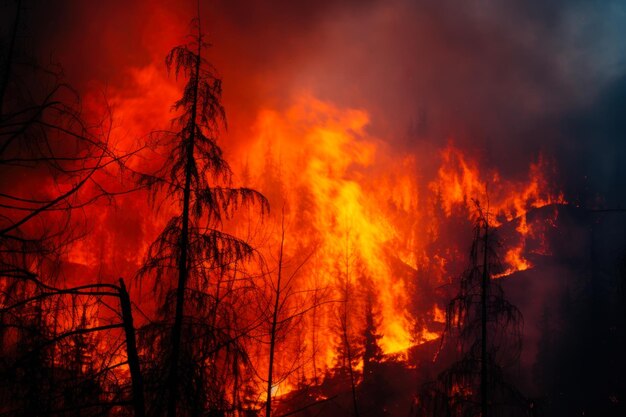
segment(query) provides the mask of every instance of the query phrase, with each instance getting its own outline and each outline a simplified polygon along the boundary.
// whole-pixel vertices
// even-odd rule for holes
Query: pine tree
[[[223,335],[215,328],[218,302],[211,290],[215,277],[223,277],[231,267],[253,255],[255,250],[247,243],[222,231],[224,220],[231,218],[241,205],[259,204],[263,213],[268,209],[268,203],[262,195],[252,189],[232,187],[232,172],[217,142],[219,132],[225,121],[225,113],[221,103],[222,83],[215,70],[202,55],[208,46],[204,39],[199,16],[191,22],[195,32],[190,43],[173,48],[166,58],[166,67],[176,75],[187,78],[182,97],[172,107],[179,112],[173,123],[176,130],[163,135],[172,142],[169,158],[159,173],[143,177],[143,181],[154,190],[167,189],[167,199],[177,204],[178,214],[172,217],[163,231],[149,249],[146,263],[140,271],[140,277],[155,271],[156,287],[164,290],[161,309],[162,325],[147,329],[147,342],[161,345],[156,373],[152,378],[165,383],[154,394],[153,409],[158,412],[164,400],[168,416],[200,414],[208,407],[224,407],[221,403],[226,387],[210,387],[217,382],[209,377],[211,357],[221,349],[238,350],[236,340]],[[169,337],[164,335],[163,328],[169,329]]]
[[[368,279],[366,285],[364,320],[365,324],[362,334],[362,342],[363,346],[362,350],[363,372],[362,380],[359,386],[359,395],[361,408],[367,410],[370,415],[376,415],[382,417],[389,414],[387,404],[393,394],[389,389],[389,385],[386,379],[386,367],[388,364],[384,362],[384,355],[379,343],[382,336],[379,332],[380,317],[374,309],[374,294],[373,283]]]
[[[373,379],[375,373],[375,369],[376,364],[380,363],[383,358],[383,352],[379,344],[379,340],[383,337],[378,332],[378,317],[376,317],[373,308],[373,290],[369,287],[366,295],[365,318],[365,326],[363,334],[363,382],[366,383]]]
[[[338,269],[337,290],[339,301],[336,313],[337,317],[337,337],[335,374],[350,385],[352,414],[355,417],[359,417],[359,412],[357,390],[359,376],[356,369],[362,357],[362,344],[359,339],[359,334],[354,332],[354,305],[357,301],[354,275],[356,270],[353,252],[349,233],[345,237],[345,244],[342,262]]]
[[[522,315],[516,307],[506,300],[499,282],[492,277],[500,268],[496,252],[498,241],[494,231],[490,226],[489,215],[476,202],[478,215],[475,224],[474,237],[470,253],[470,266],[461,277],[459,294],[449,302],[446,314],[446,327],[444,336],[448,342],[442,341],[442,348],[456,351],[461,357],[438,376],[436,381],[426,384],[418,397],[418,416],[477,416],[486,417],[527,415],[531,406],[513,385],[507,381],[505,369],[519,359],[521,348],[521,337]]]

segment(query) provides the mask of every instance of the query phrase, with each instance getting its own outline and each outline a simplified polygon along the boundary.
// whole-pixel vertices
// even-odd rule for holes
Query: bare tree
[[[80,236],[76,213],[99,199],[110,199],[115,195],[130,190],[114,190],[107,187],[109,175],[124,168],[124,163],[134,152],[121,155],[111,145],[110,139],[112,114],[108,107],[101,120],[88,123],[81,109],[81,102],[78,93],[64,81],[60,67],[42,67],[16,42],[25,11],[21,1],[14,1],[15,10],[8,41],[2,40],[0,98],[0,177],[4,179],[0,184],[0,250],[3,255],[0,259],[0,276],[16,283],[7,287],[19,292],[19,282],[34,276],[51,285],[56,258]]]
[[[121,168],[126,157],[117,157],[100,135],[84,124],[77,110],[64,102],[67,93],[74,94],[67,86],[57,83],[41,102],[33,102],[18,110],[14,101],[6,107],[0,125],[1,150],[0,155],[0,171],[10,172],[32,182],[32,188],[6,184],[0,193],[0,289],[0,303],[4,308],[0,312],[0,351],[16,360],[2,371],[31,374],[14,387],[22,393],[35,389],[40,403],[25,399],[26,409],[39,413],[59,406],[57,390],[65,389],[65,402],[73,402],[67,395],[71,392],[82,401],[89,397],[83,388],[89,384],[94,388],[113,374],[95,365],[97,347],[84,336],[87,314],[75,305],[44,300],[51,295],[87,295],[86,291],[77,293],[58,282],[59,260],[81,234],[73,214],[100,198],[112,198],[115,193],[106,189],[101,182],[101,171],[114,164]],[[57,334],[57,322],[82,319],[70,334]],[[99,288],[100,284],[88,284],[78,289]],[[62,374],[73,373],[74,379]],[[109,128],[104,127],[105,139]],[[115,328],[106,326],[98,330]],[[102,357],[101,362],[111,359]],[[84,303],[98,303],[93,300]]]
[[[3,403],[8,414],[38,414],[70,408],[75,415],[88,407],[110,409],[116,400],[106,402],[124,389],[114,370],[127,364],[110,365],[117,356],[99,350],[97,344],[104,340],[116,340],[115,329],[121,328],[122,322],[89,327],[107,295],[122,296],[118,287],[94,282],[79,286],[65,286],[60,273],[61,259],[76,240],[82,236],[82,209],[99,199],[112,199],[115,194],[129,191],[107,189],[109,174],[117,174],[131,154],[119,155],[110,143],[111,114],[109,108],[102,119],[89,124],[81,110],[80,96],[63,80],[60,68],[40,66],[19,41],[26,11],[20,1],[15,1],[7,40],[1,39],[0,68],[0,272],[0,338],[2,394],[9,397]]]
[[[264,311],[269,329],[268,333],[269,343],[267,376],[265,380],[266,386],[265,416],[270,417],[272,413],[272,398],[275,385],[286,380],[302,367],[301,361],[302,349],[294,352],[294,356],[290,358],[290,366],[277,372],[275,364],[275,357],[276,349],[283,345],[287,336],[292,333],[303,324],[304,316],[318,308],[322,302],[320,298],[321,292],[319,288],[307,289],[296,281],[299,274],[314,253],[314,250],[293,265],[295,259],[285,260],[285,211],[283,206],[281,221],[281,230],[276,271],[267,275],[270,286],[269,297],[266,297]]]

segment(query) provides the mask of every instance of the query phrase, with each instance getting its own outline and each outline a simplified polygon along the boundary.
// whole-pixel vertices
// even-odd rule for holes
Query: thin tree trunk
[[[485,218],[485,228],[483,254],[483,270],[481,288],[481,373],[480,377],[481,393],[481,417],[488,417],[489,412],[488,403],[488,390],[487,347],[487,322],[488,318],[487,301],[489,281],[488,260],[488,243],[489,227],[487,218]]]
[[[130,298],[122,278],[119,279],[120,287],[120,302],[126,340],[127,354],[132,386],[132,391],[133,399],[132,401],[136,417],[145,417],[145,405],[142,374],[141,373],[138,354],[136,345],[135,332],[131,307]]]
[[[318,385],[317,364],[317,345],[318,347],[317,338],[317,306],[314,306],[312,313],[312,359],[313,369],[314,385]],[[315,298],[317,301],[317,293]]]
[[[285,232],[284,223],[284,207],[283,209],[281,242],[279,254],[277,278],[276,295],[272,318],[270,338],[270,347],[268,372],[267,387],[266,417],[271,417],[271,404],[273,373],[274,356],[276,339],[276,329],[277,325],[280,301],[281,289],[282,268]]]
[[[346,272],[346,279],[344,291],[343,316],[342,319],[342,330],[347,359],[347,363],[350,380],[353,405],[354,417],[359,417],[357,400],[356,385],[354,371],[352,364],[352,354],[348,337],[348,322],[347,324],[348,316],[348,305],[350,285],[350,270],[349,266],[350,262],[349,257],[349,234],[347,237],[345,264]]]
[[[176,295],[176,302],[175,319],[172,331],[172,353],[168,383],[169,391],[169,396],[167,412],[168,417],[176,417],[178,397],[178,370],[183,320],[186,282],[188,277],[189,228],[192,165],[194,160],[194,153],[199,79],[201,44],[200,27],[198,23],[198,49],[193,77],[194,81],[194,94],[191,112],[189,140],[187,147],[187,160],[185,170],[185,182],[183,196],[182,225],[180,243],[180,255],[178,267],[178,285]]]
[[[357,417],[359,416],[357,399],[356,386],[354,371],[352,364],[352,360],[353,360],[348,338],[347,329],[347,323],[344,323],[343,328],[343,333],[347,359],[347,363],[350,380],[353,405],[354,416]]]

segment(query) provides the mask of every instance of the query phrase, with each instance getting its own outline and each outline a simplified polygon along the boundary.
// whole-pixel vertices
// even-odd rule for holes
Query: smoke
[[[564,2],[545,5],[541,2],[476,2],[460,5],[456,2],[424,2],[397,0],[381,2],[323,2],[318,6],[250,6],[248,2],[220,2],[212,14],[213,29],[211,33],[216,45],[217,61],[224,74],[231,115],[237,111],[238,103],[285,103],[302,90],[341,106],[363,108],[372,115],[371,128],[374,135],[385,139],[400,152],[423,152],[424,140],[437,147],[451,137],[469,147],[480,150],[489,164],[517,173],[526,169],[527,161],[541,150],[556,158],[560,157],[559,150],[578,141],[561,124],[578,112],[588,112],[623,71],[625,51],[619,40],[623,32],[620,22],[624,15],[623,7],[615,2],[595,4]],[[566,170],[569,161],[560,162]]]
[[[415,162],[417,176],[432,177],[438,166],[438,151],[450,141],[479,160],[481,166],[499,171],[505,179],[526,180],[529,164],[540,154],[555,167],[552,181],[565,192],[565,200],[587,207],[623,207],[626,178],[622,162],[626,157],[626,124],[621,113],[626,106],[626,24],[626,5],[619,1],[502,1],[333,0],[311,1],[216,0],[202,3],[202,23],[212,45],[208,57],[223,78],[228,130],[220,140],[229,158],[249,159],[259,116],[267,109],[286,113],[301,96],[309,96],[340,109],[360,109],[369,116],[364,135],[378,139],[384,147],[387,161],[409,155]],[[67,80],[81,92],[87,103],[105,98],[112,104],[119,140],[131,142],[153,130],[166,127],[171,117],[169,109],[179,93],[175,79],[167,76],[163,59],[172,46],[185,42],[190,20],[195,14],[195,2],[110,0],[102,2],[69,1],[33,2],[23,34],[33,43],[35,53],[47,60],[51,56],[63,65]],[[139,257],[136,248],[150,241],[154,231],[146,229],[143,214],[151,209],[141,200],[120,198],[120,211],[103,213],[98,227],[116,225],[105,233],[105,258],[115,261],[110,269],[131,273]],[[546,299],[557,283],[535,281],[532,292]],[[129,226],[133,225],[133,242],[115,248],[119,236],[128,235]],[[540,317],[539,306],[532,317]]]
[[[372,115],[370,129],[399,152],[424,153],[424,142],[437,149],[450,138],[481,155],[487,163],[514,175],[523,173],[530,158],[541,151],[556,159],[565,180],[586,181],[570,167],[581,168],[577,155],[589,153],[588,177],[595,167],[606,167],[605,149],[615,147],[620,126],[609,126],[619,114],[605,114],[618,103],[607,102],[623,94],[617,84],[626,67],[626,48],[623,43],[625,7],[620,1],[593,2],[486,1],[474,2],[397,0],[387,1],[230,1],[220,0],[201,4],[204,27],[213,46],[209,56],[224,79],[225,103],[230,121],[231,139],[244,143],[261,107],[287,107],[302,91],[340,106],[363,109]],[[132,96],[142,92],[128,71],[153,66],[164,73],[163,58],[171,46],[183,42],[196,8],[194,2],[159,1],[129,2],[115,0],[99,3],[68,1],[32,3],[32,23],[23,33],[31,35],[40,54],[51,56],[63,65],[69,81],[84,91]],[[612,180],[616,172],[605,172],[590,187]],[[588,141],[602,129],[602,146],[589,146]],[[572,119],[582,122],[584,132],[571,128]]]

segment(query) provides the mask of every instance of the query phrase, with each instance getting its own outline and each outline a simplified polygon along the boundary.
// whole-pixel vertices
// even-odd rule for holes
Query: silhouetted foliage
[[[382,335],[378,333],[378,324],[379,318],[375,313],[373,309],[373,291],[371,288],[367,290],[365,310],[365,326],[363,334],[363,381],[366,382],[375,374],[374,366],[383,360],[383,353],[378,341],[382,338]]]
[[[147,366],[150,411],[151,415],[203,415],[208,412],[221,413],[230,408],[225,378],[233,376],[228,372],[235,360],[245,364],[247,356],[240,339],[238,317],[236,309],[233,282],[243,276],[235,277],[237,266],[254,255],[254,250],[248,243],[223,231],[223,222],[231,217],[239,207],[258,203],[262,214],[268,209],[268,203],[262,195],[252,189],[232,187],[232,173],[217,142],[219,131],[226,117],[221,102],[222,84],[214,69],[202,55],[209,45],[204,40],[199,17],[192,21],[195,32],[190,43],[173,48],[165,59],[170,72],[187,78],[182,97],[172,107],[178,113],[173,122],[174,132],[160,132],[160,137],[170,144],[170,155],[160,172],[142,177],[142,182],[154,190],[166,190],[165,199],[175,205],[175,214],[149,249],[145,264],[138,274],[142,278],[154,273],[155,288],[160,296],[159,320],[143,328],[144,356]]]
[[[115,341],[115,329],[120,328],[120,323],[95,323],[105,296],[118,297],[117,287],[95,283],[78,286],[68,286],[59,274],[60,260],[82,234],[80,227],[84,208],[100,198],[111,199],[116,193],[105,186],[108,168],[123,169],[128,154],[119,157],[109,143],[111,116],[108,112],[103,120],[90,124],[85,121],[79,96],[62,78],[60,68],[41,67],[22,44],[25,8],[21,1],[15,1],[11,8],[9,39],[1,39],[0,69],[0,271],[0,412],[10,415],[42,415],[52,413],[64,415],[96,415],[105,413],[117,404],[129,402],[124,385],[118,381],[114,369],[122,365],[113,363],[124,351],[123,338],[119,353],[102,350],[104,340]]]
[[[363,368],[362,375],[362,381],[359,387],[361,402],[364,409],[368,411],[368,414],[382,416],[386,415],[387,405],[393,394],[390,391],[386,379],[386,372],[391,363],[384,363],[385,358],[379,342],[382,337],[378,330],[380,318],[378,314],[374,311],[374,294],[370,283],[366,291],[365,310],[364,314],[365,322],[362,339],[363,346],[362,353]],[[390,358],[386,358],[391,362]]]
[[[363,344],[360,335],[355,330],[357,321],[355,307],[357,303],[357,291],[355,275],[359,272],[355,265],[354,254],[351,248],[349,236],[346,236],[345,247],[342,262],[338,271],[337,290],[339,301],[336,313],[337,322],[336,327],[337,338],[336,349],[337,355],[334,370],[334,377],[348,387],[351,393],[352,402],[351,407],[351,414],[355,417],[359,417],[359,403],[357,395],[357,387],[359,383],[359,375],[357,369],[363,354]]]
[[[478,416],[487,417],[529,415],[531,404],[507,380],[506,369],[519,359],[521,348],[521,336],[522,316],[519,310],[505,299],[503,291],[497,279],[492,278],[500,269],[496,251],[498,243],[494,230],[490,228],[489,213],[484,211],[477,205],[478,213],[470,255],[470,266],[461,277],[459,294],[449,303],[446,313],[446,327],[440,355],[459,356],[457,360],[440,374],[435,381],[425,384],[417,399],[417,415],[434,417],[443,416],[463,417]]]
[[[130,387],[126,387],[126,381],[119,378],[118,368],[137,362],[130,312],[130,302],[122,281],[119,286],[111,284],[89,284],[73,287],[59,288],[44,284],[36,278],[29,280],[29,293],[35,294],[0,309],[0,313],[4,318],[3,362],[0,371],[0,394],[3,412],[9,415],[39,415],[44,414],[93,415],[106,414],[117,406],[134,406],[134,416],[142,416],[143,402],[140,389],[142,379],[137,369],[130,365],[131,376]],[[106,319],[98,313],[101,307],[113,308],[120,313],[112,318]],[[118,310],[103,299],[107,297],[117,298],[120,303]],[[118,331],[122,328],[128,329],[124,338]]]

